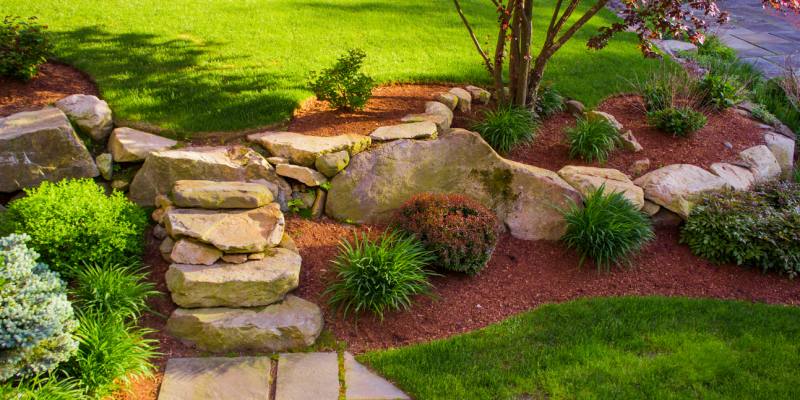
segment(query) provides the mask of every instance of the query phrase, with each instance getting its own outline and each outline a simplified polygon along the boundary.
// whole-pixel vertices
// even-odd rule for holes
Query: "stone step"
[[[207,358],[175,358],[168,360],[158,398],[162,400],[220,400],[225,399],[248,400],[265,400],[270,397],[271,361],[269,357],[240,357],[236,358],[216,357]]]
[[[165,227],[169,235],[174,238],[187,237],[209,244],[227,253],[247,253],[260,252],[279,244],[283,235],[285,223],[284,216],[276,202],[268,205],[251,210],[215,210],[174,208],[167,211],[164,219]]]
[[[375,141],[388,141],[402,139],[435,139],[437,136],[437,127],[435,123],[430,121],[424,121],[420,122],[412,122],[403,124],[379,127],[369,135]]]
[[[263,307],[251,308],[207,308],[189,309],[179,308],[174,311],[167,322],[166,328],[169,333],[186,343],[194,345],[201,350],[218,353],[232,351],[281,351],[302,348],[314,344],[322,329],[323,323],[321,311],[317,305],[289,294],[282,302]]]
[[[326,137],[319,137],[290,132],[264,132],[249,135],[247,139],[262,146],[274,156],[286,158],[293,164],[309,167],[313,166],[317,158],[324,154],[346,150],[351,156],[368,148],[371,143],[371,139],[365,136],[350,134]]]
[[[172,200],[175,206],[180,207],[212,209],[250,209],[265,206],[273,201],[273,196],[270,190],[264,185],[256,183],[229,181],[222,182],[202,180],[180,180],[175,182],[172,192]]]
[[[282,248],[275,248],[273,254],[260,260],[253,260],[238,264],[219,262],[207,266],[201,265],[171,264],[166,274],[166,282],[173,300],[178,306],[186,308],[213,307],[244,307],[265,306],[282,300],[286,294],[298,286],[302,258],[295,252]]]

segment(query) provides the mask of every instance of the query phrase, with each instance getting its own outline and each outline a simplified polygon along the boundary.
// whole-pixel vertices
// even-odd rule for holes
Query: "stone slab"
[[[243,253],[260,252],[268,248],[277,246],[280,242],[283,235],[285,224],[284,216],[275,202],[266,206],[254,209],[215,210],[173,208],[167,211],[165,217],[165,228],[172,238],[189,237],[211,245],[227,253]]]
[[[356,361],[352,354],[344,352],[344,360],[346,391],[346,399],[351,400],[406,400],[411,398],[385,379],[379,376],[367,368]]]
[[[389,126],[383,126],[378,128],[369,135],[374,141],[386,141],[402,139],[432,139],[437,137],[437,128],[436,124],[430,121],[424,121],[422,122],[415,122]]]
[[[244,208],[252,209],[266,205],[273,201],[273,194],[265,185],[254,183],[233,181],[229,182],[223,182],[199,180],[180,180],[175,182],[172,192],[172,200],[175,206],[182,207],[213,209]]]
[[[158,399],[163,400],[208,400],[225,399],[248,400],[265,400],[270,397],[271,361],[269,357],[239,357],[235,358],[219,357],[209,357],[207,358],[175,358],[168,360]]]
[[[326,137],[319,137],[290,132],[264,132],[248,135],[247,139],[262,146],[274,156],[286,158],[293,164],[305,166],[313,166],[316,158],[323,154],[346,150],[351,156],[364,150],[370,146],[371,142],[370,138],[365,136],[350,134]]]
[[[339,400],[339,373],[338,356],[334,351],[325,353],[302,353],[280,354],[278,361],[278,367],[276,383],[276,393],[275,400]]]
[[[177,145],[177,141],[149,133],[125,127],[114,129],[109,139],[108,148],[116,162],[129,162],[142,161],[150,154],[154,152],[167,150]]]

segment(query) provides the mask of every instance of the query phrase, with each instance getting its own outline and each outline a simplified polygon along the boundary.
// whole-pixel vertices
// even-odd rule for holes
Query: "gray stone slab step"
[[[356,361],[352,355],[348,351],[344,355],[344,361],[346,392],[346,400],[407,400],[411,398],[392,384]]]
[[[276,393],[275,400],[339,400],[339,374],[338,355],[332,351],[326,353],[300,353],[280,354],[278,361],[278,368],[276,382]]]
[[[168,360],[159,395],[159,400],[220,400],[225,399],[248,400],[265,400],[269,398],[270,391],[271,361],[269,357],[240,357],[236,358],[212,357],[210,358],[175,358]]]

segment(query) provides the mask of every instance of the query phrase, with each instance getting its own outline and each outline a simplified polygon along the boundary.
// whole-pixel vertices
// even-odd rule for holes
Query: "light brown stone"
[[[123,127],[114,129],[109,139],[108,148],[116,162],[132,162],[145,160],[148,155],[154,152],[163,151],[167,150],[177,145],[177,141],[130,128]]]
[[[283,235],[285,223],[283,215],[275,202],[266,206],[250,210],[232,210],[172,209],[167,212],[165,218],[165,227],[172,238],[189,237],[211,245],[228,253],[247,253],[263,251],[267,248],[277,246]]]
[[[160,400],[212,400],[216,399],[255,400],[266,400],[270,397],[271,371],[271,357],[203,357],[201,358],[170,358],[167,363],[158,398]]]
[[[310,187],[315,187],[328,182],[328,179],[321,173],[313,169],[306,167],[297,165],[285,164],[278,164],[276,167],[276,171],[278,175],[294,179]]]
[[[684,219],[688,218],[697,196],[705,192],[722,189],[728,186],[727,182],[721,178],[699,167],[688,164],[674,164],[650,172],[636,179],[634,183],[643,188],[645,198],[661,206],[678,214]]]
[[[199,180],[180,180],[175,182],[172,193],[172,199],[175,205],[179,207],[214,209],[245,208],[257,208],[268,204],[274,200],[271,191],[264,185],[256,183],[240,182],[222,182]]]
[[[104,141],[112,131],[113,127],[113,117],[112,112],[107,103],[93,95],[75,94],[61,99],[55,102],[55,106],[61,110],[82,132],[87,134],[96,141]]]
[[[642,189],[634,184],[626,174],[614,169],[577,166],[567,166],[558,171],[558,175],[562,177],[565,181],[577,189],[585,197],[602,186],[605,186],[605,194],[616,192],[620,193],[638,209],[642,208],[644,204],[644,193]]]
[[[402,139],[435,139],[437,135],[438,129],[435,123],[427,121],[416,122],[380,127],[373,131],[370,135],[373,141],[388,141]]]
[[[172,249],[170,257],[173,263],[183,264],[206,265],[214,264],[222,255],[221,251],[211,246],[187,239],[178,239]]]
[[[371,143],[370,138],[365,136],[350,134],[326,137],[313,136],[290,132],[265,132],[249,135],[247,139],[262,146],[274,156],[286,158],[293,164],[304,166],[313,166],[317,158],[324,154],[346,150],[351,156],[368,148]]]

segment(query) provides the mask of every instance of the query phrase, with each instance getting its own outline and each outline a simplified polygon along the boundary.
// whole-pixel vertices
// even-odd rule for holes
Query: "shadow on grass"
[[[246,56],[228,57],[210,57],[214,49],[226,44],[203,41],[188,35],[180,35],[175,39],[167,39],[155,35],[139,33],[114,34],[94,26],[55,33],[59,58],[87,72],[95,78],[103,96],[123,123],[151,124],[179,136],[191,131],[198,132],[233,131],[271,124],[288,119],[299,100],[304,97],[302,88],[297,86],[289,76],[274,73],[255,65],[241,65]]]

